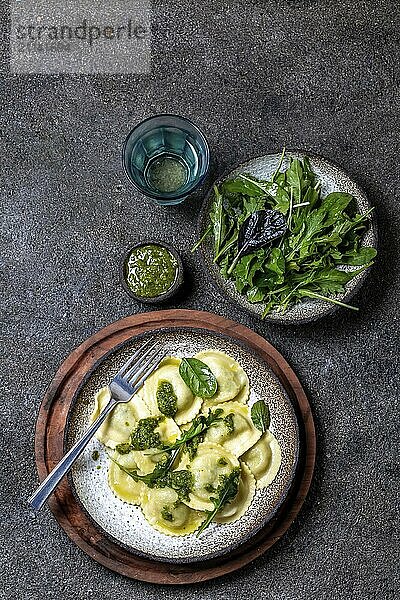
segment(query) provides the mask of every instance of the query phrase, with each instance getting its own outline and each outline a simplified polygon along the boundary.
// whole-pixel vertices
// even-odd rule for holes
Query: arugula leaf
[[[222,185],[224,193],[237,193],[247,195],[251,197],[264,196],[266,195],[265,183],[260,183],[254,178],[248,175],[240,175],[234,179],[225,181],[224,181]]]
[[[315,186],[309,186],[306,191],[303,197],[303,201],[308,202],[308,206],[306,210],[305,209],[304,214],[309,214],[307,213],[316,206],[319,200],[319,186],[313,187]]]
[[[191,251],[191,253],[194,253],[195,251],[211,233],[213,231],[213,227],[211,223],[210,223],[203,234],[196,243],[192,246]]]
[[[244,197],[243,200],[244,221],[254,213],[261,210],[264,210],[265,206],[265,200],[261,197]]]
[[[202,398],[210,398],[216,394],[218,385],[216,378],[209,367],[203,362],[195,358],[183,358],[179,366],[179,373],[182,379],[191,390],[195,396],[199,396]]]
[[[347,272],[328,267],[328,268],[318,270],[311,276],[309,278],[307,282],[312,288],[316,288],[326,294],[343,293],[345,284],[360,271]]]
[[[301,162],[297,159],[293,159],[290,161],[290,165],[286,172],[286,179],[289,186],[293,191],[293,196],[296,202],[301,202],[302,195],[303,175],[303,168]]]
[[[185,452],[188,448],[188,444],[194,440],[199,440],[199,444],[203,440],[203,437],[206,431],[215,424],[223,420],[222,418],[223,410],[221,409],[217,409],[213,411],[209,410],[207,416],[203,415],[198,415],[192,422],[190,428],[182,433],[181,437],[168,447],[163,447],[167,451],[174,451],[182,446]]]
[[[225,219],[223,213],[223,199],[217,187],[214,184],[214,200],[212,204],[212,208],[210,212],[210,218],[213,226],[214,242],[214,250],[217,255],[220,248],[225,232]]]
[[[290,204],[290,195],[283,186],[278,186],[274,200],[274,204],[273,208],[281,212],[285,215],[288,213]]]
[[[216,491],[217,496],[210,498],[214,505],[214,509],[211,511],[206,511],[207,517],[198,530],[197,537],[208,527],[216,515],[220,510],[234,499],[238,492],[240,473],[240,468],[236,467],[229,475],[220,476],[220,482]]]
[[[156,481],[164,477],[171,468],[176,457],[176,455],[162,460],[157,463],[154,469],[151,473],[145,475],[141,475],[134,469],[128,469],[119,463],[110,455],[110,459],[123,471],[132,478],[135,482],[141,481],[149,487],[155,487]]]
[[[342,255],[337,264],[359,266],[369,263],[375,258],[377,254],[377,250],[375,248],[367,247],[363,247],[356,251],[350,252]]]
[[[151,473],[144,475],[139,474],[136,470],[130,470],[123,466],[110,456],[111,460],[121,468],[126,473],[136,481],[141,481],[149,487],[173,487],[175,490],[177,485],[174,474],[169,475],[181,451],[188,452],[191,460],[195,456],[198,445],[204,440],[204,435],[208,429],[217,423],[223,420],[223,409],[217,409],[213,411],[209,410],[207,416],[203,415],[199,415],[193,420],[189,429],[183,432],[180,438],[170,445],[163,445],[160,449],[160,453],[168,453],[166,457],[165,454]],[[181,471],[176,472],[181,474]],[[186,476],[182,475],[182,478]]]
[[[234,268],[235,283],[236,287],[240,292],[244,291],[247,286],[251,283],[251,279],[250,272],[251,264],[254,260],[255,256],[251,254],[243,257],[239,260]]]
[[[271,271],[277,274],[276,283],[282,283],[284,279],[285,271],[285,258],[281,249],[277,248],[273,248],[271,251],[266,264],[265,267],[268,271]]]
[[[269,181],[261,181],[249,174],[242,174],[231,180],[222,182],[218,187],[210,213],[215,248],[214,261],[219,267],[222,277],[233,282],[238,292],[246,296],[249,302],[262,302],[264,306],[263,317],[272,311],[284,312],[293,304],[302,301],[306,296],[348,307],[343,303],[336,300],[333,295],[343,292],[348,282],[359,273],[358,269],[343,271],[335,267],[343,265],[366,268],[372,264],[376,254],[376,249],[362,246],[362,239],[370,224],[369,217],[372,209],[363,214],[357,214],[355,198],[349,193],[335,191],[321,198],[321,183],[312,170],[309,159],[291,159],[286,169],[281,170],[284,157],[283,151],[276,169]],[[270,209],[286,216],[287,228],[279,238],[271,239],[265,247],[256,244],[243,247],[243,228],[260,214],[267,213]]]
[[[339,192],[334,192],[329,194],[322,200],[321,207],[326,213],[325,217],[324,226],[326,227],[333,224],[337,222],[343,212],[348,206],[353,198],[351,194]]]
[[[265,294],[262,289],[258,287],[254,287],[249,289],[247,293],[247,297],[248,301],[252,303],[256,303],[261,302],[264,298]]]
[[[268,430],[270,423],[270,413],[269,408],[263,400],[258,400],[260,401],[255,402],[251,408],[251,418],[255,427],[264,433]]]
[[[354,311],[358,311],[359,308],[342,302],[330,297],[325,296],[316,292],[309,290],[303,290],[299,289],[298,292],[299,297],[306,297],[318,299],[323,300]]]

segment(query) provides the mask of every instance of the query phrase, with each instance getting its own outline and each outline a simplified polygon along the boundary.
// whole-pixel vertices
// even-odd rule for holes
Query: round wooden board
[[[87,340],[71,353],[61,366],[48,389],[40,407],[37,422],[35,440],[35,453],[39,477],[42,481],[63,456],[68,416],[73,399],[82,382],[102,358],[116,347],[137,335],[150,331],[165,328],[190,328],[205,329],[228,336],[252,349],[267,363],[280,380],[297,411],[300,425],[303,425],[303,447],[302,460],[295,483],[290,494],[273,520],[250,541],[229,555],[200,563],[179,564],[165,563],[136,556],[114,542],[97,529],[74,497],[67,478],[65,478],[49,501],[49,506],[56,519],[72,540],[91,557],[110,569],[129,577],[157,584],[188,584],[209,580],[237,570],[262,554],[284,534],[298,514],[310,487],[315,461],[316,444],[314,424],[309,403],[297,377],[279,352],[263,338],[244,326],[211,313],[189,310],[166,310],[135,315],[118,321],[104,328]]]

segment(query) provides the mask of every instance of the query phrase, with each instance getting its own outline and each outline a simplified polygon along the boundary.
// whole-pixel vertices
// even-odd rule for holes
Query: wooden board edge
[[[108,349],[114,338],[126,334],[128,338],[136,334],[141,334],[154,328],[173,326],[206,329],[229,335],[258,351],[267,352],[275,372],[286,379],[289,386],[294,391],[304,425],[306,451],[304,469],[299,487],[287,513],[276,525],[265,540],[260,541],[254,548],[250,549],[244,554],[213,565],[211,560],[202,568],[201,563],[177,565],[144,559],[134,556],[135,560],[128,565],[123,560],[119,561],[109,555],[109,548],[100,551],[85,541],[76,529],[76,523],[72,524],[63,509],[63,504],[69,496],[67,481],[63,482],[56,494],[49,500],[49,505],[56,519],[71,539],[87,554],[108,568],[129,577],[152,583],[178,585],[203,582],[232,572],[246,565],[261,555],[283,535],[297,516],[310,488],[315,463],[316,447],[315,429],[310,406],[298,378],[281,354],[264,338],[245,326],[215,314],[193,310],[178,310],[171,309],[133,315],[115,322],[94,334],[74,350],[61,365],[47,391],[39,409],[35,437],[35,454],[40,480],[44,479],[49,470],[46,439],[46,428],[55,400],[75,367],[90,356],[93,348]],[[100,539],[92,540],[98,544]]]

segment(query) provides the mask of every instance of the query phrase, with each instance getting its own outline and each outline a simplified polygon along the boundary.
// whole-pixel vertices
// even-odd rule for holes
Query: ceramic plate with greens
[[[133,553],[165,562],[195,562],[226,554],[250,539],[277,515],[294,484],[302,456],[301,432],[295,406],[278,378],[262,357],[237,341],[210,331],[185,328],[152,332],[164,346],[167,356],[130,403],[119,405],[101,427],[71,471],[70,482],[76,498],[98,528],[107,536]],[[87,428],[91,419],[95,418],[109,398],[108,383],[142,341],[136,338],[103,359],[86,380],[77,394],[69,419],[67,447],[71,446]]]
[[[352,311],[359,309],[349,302],[363,282],[376,256],[377,235],[373,211],[363,191],[339,167],[320,157],[298,152],[284,152],[260,157],[243,164],[215,184],[207,197],[199,218],[199,238],[193,250],[200,250],[206,267],[219,289],[238,305],[266,320],[287,323],[305,322],[325,316],[340,306]]]

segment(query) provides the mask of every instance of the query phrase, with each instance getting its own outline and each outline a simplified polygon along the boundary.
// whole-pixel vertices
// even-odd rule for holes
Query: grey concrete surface
[[[398,362],[397,358],[399,289],[400,171],[398,167],[400,98],[399,79],[400,6],[397,1],[260,0],[153,1],[152,73],[134,76],[9,76],[5,54],[1,79],[1,318],[1,526],[0,597],[6,599],[193,599],[266,598],[276,600],[393,600],[399,596],[398,543],[399,468],[398,461]],[[214,311],[250,326],[273,343],[292,364],[309,394],[318,431],[318,459],[312,490],[297,521],[282,540],[253,564],[226,578],[186,588],[158,587],[126,579],[99,566],[72,544],[46,509],[34,519],[23,504],[37,483],[33,451],[35,417],[42,397],[58,366],[77,345],[100,328],[121,317],[145,310],[125,295],[118,281],[118,263],[127,244],[149,235],[174,243],[181,251],[192,278],[180,306]],[[340,311],[320,323],[294,327],[272,326],[250,318],[216,293],[189,248],[195,238],[195,226],[201,195],[176,208],[159,208],[142,198],[126,181],[120,165],[120,144],[134,123],[157,112],[176,112],[190,117],[203,128],[211,144],[214,175],[254,155],[280,150],[283,145],[319,153],[343,166],[365,189],[376,207],[381,243],[378,264],[357,299],[360,313]],[[8,18],[4,13],[1,24],[7,28]]]

